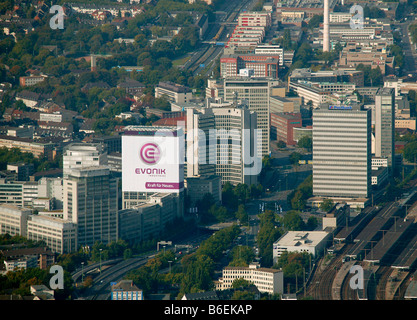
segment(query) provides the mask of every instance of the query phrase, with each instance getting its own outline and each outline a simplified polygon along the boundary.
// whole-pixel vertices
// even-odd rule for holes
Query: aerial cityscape
[[[92,0],[55,1],[7,0],[0,2],[0,278],[0,300],[79,300],[205,301],[370,300],[417,300],[417,0]],[[166,315],[249,315],[253,305],[225,304],[220,307],[178,307],[173,304],[162,311]]]

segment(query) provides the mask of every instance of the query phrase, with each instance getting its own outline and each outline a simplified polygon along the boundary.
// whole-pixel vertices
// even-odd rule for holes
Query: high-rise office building
[[[126,126],[122,138],[122,195],[123,209],[128,209],[152,201],[151,197],[156,194],[172,194],[175,200],[174,217],[182,217],[184,212],[184,156],[185,152],[184,139],[184,132],[181,127],[163,126]],[[165,224],[166,220],[161,222]]]
[[[257,148],[261,147],[257,139],[257,116],[256,112],[250,111],[245,104],[233,105],[226,103],[222,107],[221,104],[209,104],[209,107],[198,111],[191,109],[187,110],[187,166],[188,166],[187,172],[189,177],[213,174],[208,172],[208,168],[213,169],[215,174],[222,177],[222,183],[229,182],[236,186],[238,183],[255,184],[259,181],[257,178],[259,173],[255,170],[261,167],[261,160]],[[195,121],[188,121],[189,118]],[[209,119],[211,121],[203,121]],[[208,131],[208,135],[204,134]]]
[[[324,4],[323,27],[323,52],[330,52],[330,35],[329,22],[330,18],[329,7],[329,0],[324,0]]]
[[[270,104],[269,99],[272,86],[278,84],[278,81],[264,78],[249,78],[242,77],[238,78],[226,78],[224,81],[224,100],[229,101],[246,100],[250,111],[256,111],[257,117],[257,129],[262,131],[261,134],[261,148],[258,148],[261,157],[269,155],[270,150],[269,146],[270,134]]]
[[[369,197],[371,189],[371,110],[363,108],[363,105],[357,104],[342,106],[344,105],[328,105],[324,104],[313,111],[313,195],[320,197],[360,198],[363,199]]]
[[[391,169],[390,172],[393,173],[395,162],[394,157],[395,159],[395,90],[392,88],[383,87],[378,90],[375,97],[375,157],[388,159],[388,165]]]
[[[104,144],[96,143],[88,144],[90,143],[75,143],[69,145],[65,150],[63,156],[63,176],[66,177],[72,168],[78,168],[94,166],[107,165],[107,155]]]
[[[79,245],[83,245],[92,246],[97,241],[107,244],[118,239],[118,179],[112,177],[109,169],[102,166],[94,166],[96,167],[73,168],[68,172],[68,177],[64,178],[63,182],[64,214],[64,219],[77,224],[77,237]]]
[[[187,109],[187,122],[186,157],[187,177],[194,177],[206,175],[211,175],[215,174],[215,164],[216,160],[215,151],[215,130],[214,132],[215,124],[215,117],[211,108],[204,108],[199,111],[195,109]]]

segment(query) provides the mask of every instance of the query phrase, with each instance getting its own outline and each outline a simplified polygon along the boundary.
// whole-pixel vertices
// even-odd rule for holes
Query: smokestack
[[[330,52],[330,39],[329,20],[329,0],[324,0],[324,9],[323,28],[323,52]]]
[[[97,70],[96,63],[96,57],[95,55],[91,55],[91,72],[95,72]]]

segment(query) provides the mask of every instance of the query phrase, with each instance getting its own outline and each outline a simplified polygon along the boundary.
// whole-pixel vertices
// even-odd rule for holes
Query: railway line
[[[417,264],[417,253],[414,249],[417,238],[416,234],[417,230],[416,218],[417,214],[414,209],[416,205],[417,191],[414,185],[402,198],[381,207],[371,207],[366,209],[346,226],[336,233],[333,239],[337,241],[341,248],[331,260],[324,263],[322,257],[307,290],[307,296],[320,300],[385,300],[402,299],[412,276],[412,272]],[[361,265],[364,273],[364,288],[352,290],[350,286],[350,279],[354,276],[349,272],[349,268],[354,265]]]

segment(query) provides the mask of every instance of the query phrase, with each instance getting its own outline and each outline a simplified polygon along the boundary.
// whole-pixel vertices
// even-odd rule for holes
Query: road
[[[407,19],[407,21],[400,23],[396,23],[395,26],[401,28],[402,37],[402,41],[401,45],[403,49],[404,56],[404,60],[403,73],[408,74],[415,74],[417,67],[416,61],[417,59],[417,53],[415,49],[415,46],[411,44],[411,40],[408,34],[408,26],[415,20]]]
[[[110,261],[103,261],[101,274],[95,275],[93,285],[82,293],[76,290],[74,296],[79,299],[86,300],[108,300],[111,293],[111,288],[110,283],[120,281],[128,272],[136,269],[147,263],[148,261],[156,256],[157,252],[156,250],[138,257],[131,258],[126,260],[122,259],[118,259]],[[208,238],[212,234],[209,232],[204,232],[198,231],[192,236],[176,244],[177,247],[186,246],[191,246],[190,252],[191,251],[195,250],[202,241]],[[92,270],[96,268],[98,272],[99,263],[95,263],[95,264],[84,268],[83,270],[78,270],[72,275],[76,280],[81,276],[80,272],[84,272],[84,277],[88,269]],[[180,255],[179,248],[176,253],[179,258]]]
[[[220,29],[223,25],[224,29],[219,38],[214,41],[221,43],[226,43],[232,32],[235,26],[235,19],[238,14],[244,10],[249,10],[256,4],[256,0],[245,0],[241,1],[237,0],[224,1],[219,10],[215,12],[215,21],[209,23],[209,30],[205,37],[208,42],[213,40]],[[209,76],[213,71],[216,64],[216,60],[223,54],[224,46],[220,45],[216,45],[205,42],[196,51],[192,52],[189,60],[184,64],[183,69],[192,71],[194,76],[198,75]]]

